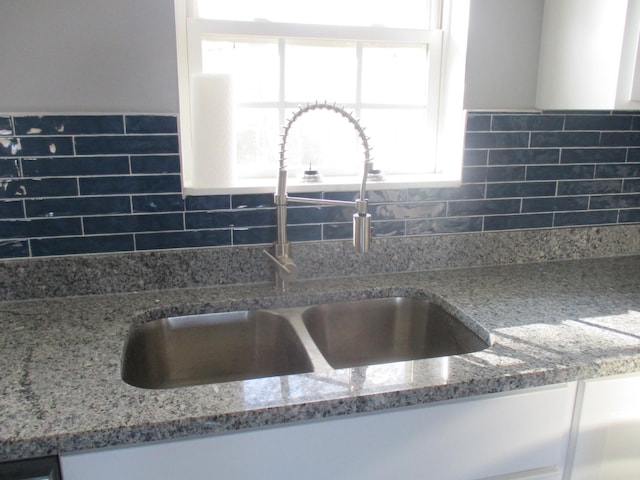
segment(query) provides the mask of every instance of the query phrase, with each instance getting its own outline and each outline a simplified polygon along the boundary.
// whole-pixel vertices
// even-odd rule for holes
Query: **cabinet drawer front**
[[[431,478],[442,480],[483,478],[549,467],[562,470],[568,439],[575,385],[571,384],[420,407],[307,423],[159,444],[64,456],[62,460],[64,480],[95,479],[210,479],[295,478],[324,480],[331,478],[362,480],[398,478],[405,480]]]

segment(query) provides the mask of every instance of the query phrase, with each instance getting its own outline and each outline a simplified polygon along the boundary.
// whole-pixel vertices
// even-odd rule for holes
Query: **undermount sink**
[[[434,303],[419,299],[406,297],[370,299],[319,305],[306,309],[302,315],[304,323],[315,343],[329,364],[334,368],[342,368],[470,353],[487,348],[489,344],[481,339],[456,318]]]
[[[122,366],[122,377],[125,382],[138,387],[154,389],[195,385],[310,372],[313,367],[304,347],[289,322],[282,316],[263,310],[218,313],[165,318],[153,320],[133,328],[125,344]]]
[[[122,360],[122,379],[133,386],[152,389],[169,388],[324,371],[336,369],[463,354],[486,349],[490,344],[488,332],[467,318],[487,340],[482,339],[459,318],[432,302],[413,297],[389,297],[280,309],[229,312],[169,317],[143,322],[132,327],[126,340]]]

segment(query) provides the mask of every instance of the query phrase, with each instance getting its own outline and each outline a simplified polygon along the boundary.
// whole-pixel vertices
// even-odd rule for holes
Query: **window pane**
[[[198,13],[200,17],[228,20],[239,20],[243,21],[264,20],[280,22],[337,25],[370,26],[374,25],[401,28],[429,28],[430,20],[431,0],[395,0],[391,3],[387,0],[324,0],[320,2],[312,2],[296,0],[198,0]]]
[[[285,58],[285,102],[304,103],[318,101],[323,101],[343,103],[354,103],[356,94],[356,86],[357,64],[355,42],[300,42],[287,40]]]
[[[362,102],[367,103],[417,105],[426,105],[426,98],[428,73],[427,50],[425,45],[408,46],[365,44],[363,48],[362,81]]]
[[[277,100],[279,86],[279,60],[277,40],[273,39],[264,39],[252,41],[240,40],[227,40],[205,39],[202,44],[202,51],[203,73],[232,73],[234,80],[234,92],[238,102],[260,102]]]
[[[402,173],[408,171],[420,171],[426,173],[433,171],[432,161],[429,157],[430,146],[427,141],[427,126],[426,109],[401,110],[373,109],[363,109],[361,113],[362,124],[367,127],[366,132],[371,138],[372,154],[374,166],[381,169],[385,173]]]
[[[240,108],[237,112],[236,122],[237,134],[237,165],[236,174],[241,178],[259,177],[270,174],[275,175],[278,166],[280,134],[280,127],[279,116],[277,108]]]

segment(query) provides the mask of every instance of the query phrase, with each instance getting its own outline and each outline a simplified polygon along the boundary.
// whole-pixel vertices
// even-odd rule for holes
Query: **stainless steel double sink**
[[[151,320],[131,328],[124,347],[122,362],[122,379],[133,386],[152,389],[169,388],[286,375],[308,373],[327,368],[335,369],[463,354],[486,349],[490,343],[488,332],[470,319],[453,315],[440,306],[424,299],[409,297],[386,297],[291,308],[253,310],[170,317]]]

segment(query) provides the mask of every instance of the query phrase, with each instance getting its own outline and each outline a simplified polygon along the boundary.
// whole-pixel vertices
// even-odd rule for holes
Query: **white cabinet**
[[[95,479],[163,479],[188,478],[192,480],[276,478],[291,479],[385,479],[396,478],[405,480],[431,478],[440,480],[505,479],[561,479],[567,451],[576,384],[564,384],[550,387],[441,403],[427,406],[239,432],[202,438],[61,456],[64,480]]]
[[[572,480],[610,480],[640,479],[640,375],[635,374],[584,381],[580,386],[576,403],[576,417],[569,463],[573,465],[569,477]]]

